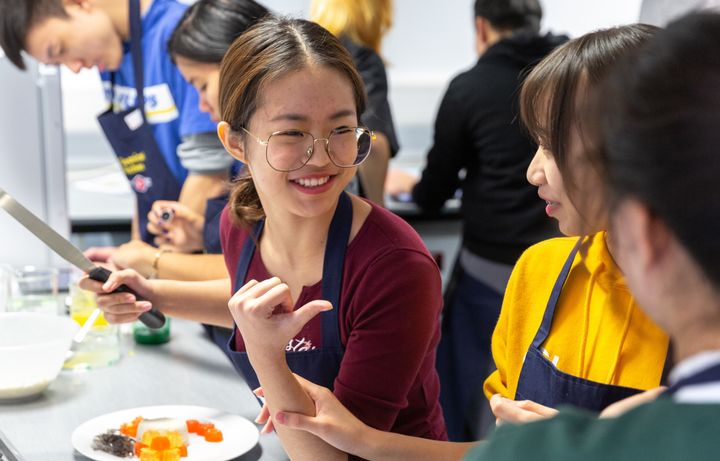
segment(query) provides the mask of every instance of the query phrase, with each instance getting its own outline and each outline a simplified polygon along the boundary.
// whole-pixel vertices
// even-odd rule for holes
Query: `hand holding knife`
[[[0,207],[10,214],[16,220],[37,237],[56,253],[64,259],[87,274],[89,278],[103,283],[107,281],[111,274],[109,270],[98,266],[84,256],[82,252],[66,239],[56,232],[48,225],[33,214],[0,187]],[[151,328],[161,328],[165,322],[165,316],[154,307],[151,310],[140,315],[139,320]],[[131,289],[124,284],[115,289],[112,293],[121,292],[133,293],[139,301],[141,298]]]

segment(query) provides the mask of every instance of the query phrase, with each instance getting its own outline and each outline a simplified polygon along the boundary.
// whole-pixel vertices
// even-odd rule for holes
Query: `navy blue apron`
[[[530,400],[549,407],[555,408],[563,404],[573,405],[582,408],[598,412],[613,403],[643,391],[625,387],[599,383],[570,375],[557,369],[554,364],[543,355],[541,348],[549,334],[551,328],[556,306],[564,284],[583,239],[580,238],[568,257],[554,286],[544,314],[543,320],[526,355],[519,379],[515,400]]]
[[[136,196],[139,230],[142,240],[153,245],[154,236],[147,231],[147,216],[155,200],[178,200],[183,183],[177,180],[165,161],[154,137],[153,129],[148,123],[144,109],[145,104],[142,53],[141,45],[142,35],[142,27],[139,0],[130,0],[130,43],[134,77],[137,95],[135,107],[117,113],[113,112],[115,85],[115,73],[111,73],[111,107],[97,118],[101,127],[119,160]]]
[[[322,279],[322,298],[332,303],[334,309],[320,313],[322,343],[320,348],[301,352],[286,352],[287,364],[293,372],[319,385],[332,389],[339,371],[344,352],[340,337],[339,320],[338,314],[345,254],[349,238],[352,221],[352,203],[349,195],[343,192],[340,196],[337,207],[330,226],[324,257]],[[262,233],[263,221],[259,221],[255,227],[251,236],[246,239],[237,267],[234,291],[239,290],[246,282],[247,273],[257,244]],[[254,389],[260,385],[246,353],[233,351],[238,328],[234,328],[234,332],[228,344],[228,352],[237,371],[242,374],[250,388]]]
[[[222,250],[220,238],[220,223],[223,210],[228,203],[228,195],[226,194],[206,201],[205,222],[203,229],[203,245],[204,249],[207,254],[221,254]],[[210,339],[227,355],[227,351],[228,341],[232,334],[232,329],[212,325],[202,324]]]
[[[671,386],[668,389],[665,394],[670,396],[674,394],[682,388],[688,386],[701,385],[703,384],[716,383],[720,381],[720,364],[717,364],[698,373],[679,380]]]

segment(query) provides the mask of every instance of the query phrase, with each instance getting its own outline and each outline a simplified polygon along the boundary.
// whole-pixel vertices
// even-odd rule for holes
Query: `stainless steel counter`
[[[106,413],[128,408],[156,405],[195,405],[216,408],[254,420],[260,407],[247,386],[224,355],[205,335],[200,325],[190,322],[173,319],[171,326],[172,341],[162,346],[137,346],[129,335],[123,337],[125,352],[120,362],[112,367],[83,372],[62,372],[40,398],[24,403],[0,404],[0,430],[27,461],[75,461],[88,459],[74,451],[71,443],[71,434],[77,426],[87,420]],[[258,461],[287,460],[276,434],[261,436],[259,445],[239,460]]]

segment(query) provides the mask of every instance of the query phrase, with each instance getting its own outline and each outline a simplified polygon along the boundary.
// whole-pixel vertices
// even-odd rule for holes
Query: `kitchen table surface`
[[[39,398],[22,403],[0,403],[0,430],[26,461],[79,461],[88,459],[74,450],[71,443],[71,434],[78,425],[94,417],[119,410],[136,407],[162,405],[193,405],[215,408],[253,420],[258,413],[259,405],[247,386],[218,347],[207,338],[201,326],[192,322],[172,319],[170,342],[159,346],[144,346],[135,344],[131,335],[123,335],[123,357],[118,363],[109,367],[83,372],[63,372]],[[286,456],[276,435],[261,435],[259,445],[238,460],[266,461],[287,460]]]

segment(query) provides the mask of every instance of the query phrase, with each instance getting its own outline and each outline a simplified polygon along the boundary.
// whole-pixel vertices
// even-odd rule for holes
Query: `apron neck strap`
[[[144,120],[147,124],[145,109],[144,86],[144,74],[142,50],[142,20],[140,6],[140,0],[129,0],[129,7],[130,45],[130,54],[132,59],[134,83],[136,91],[136,107],[140,109]],[[114,102],[116,75],[117,71],[110,72],[110,82],[111,106]]]
[[[543,317],[541,325],[537,332],[532,344],[535,348],[540,348],[547,338],[551,328],[556,306],[566,280],[575,258],[583,242],[583,237],[580,237],[577,241],[571,252],[566,260],[560,273],[555,283],[546,307]]]
[[[321,318],[322,324],[322,330],[323,346],[328,347],[341,344],[339,330],[339,319],[338,312],[340,308],[342,281],[344,265],[344,261],[352,224],[352,203],[349,195],[344,191],[340,196],[336,210],[331,223],[324,256],[322,280],[322,297],[332,303],[333,309],[324,313]]]

